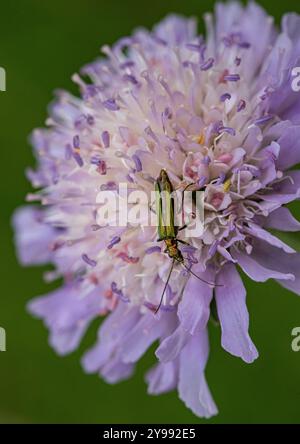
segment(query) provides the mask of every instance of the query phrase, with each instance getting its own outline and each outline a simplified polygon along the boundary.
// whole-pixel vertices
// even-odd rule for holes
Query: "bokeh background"
[[[178,400],[176,392],[155,398],[148,396],[143,378],[144,371],[154,362],[153,349],[139,363],[134,378],[115,386],[108,386],[96,376],[88,376],[83,373],[79,361],[84,349],[94,342],[98,324],[94,323],[78,351],[65,358],[57,357],[47,344],[47,333],[41,322],[30,317],[25,308],[26,302],[34,296],[47,293],[52,287],[42,281],[42,273],[48,267],[22,269],[18,264],[14,252],[11,216],[15,207],[21,205],[30,187],[24,175],[24,167],[35,164],[27,137],[34,127],[43,126],[47,113],[47,105],[52,99],[52,91],[59,87],[77,92],[69,77],[82,66],[99,55],[99,47],[106,43],[110,44],[139,26],[150,27],[170,12],[198,16],[199,30],[203,30],[201,19],[203,12],[213,9],[214,1],[205,0],[153,0],[146,2],[134,0],[9,0],[0,4],[0,63],[7,71],[7,92],[0,92],[0,116],[1,238],[0,325],[7,331],[7,351],[0,353],[0,423],[180,423],[207,422],[198,419]],[[208,381],[220,410],[220,415],[208,422],[212,423],[300,423],[300,354],[291,351],[291,329],[300,325],[300,299],[274,283],[255,284],[245,279],[248,292],[248,305],[251,316],[251,334],[260,352],[260,358],[250,366],[224,352],[220,346],[220,331],[214,327],[210,327],[211,351],[207,372]],[[300,10],[300,4],[296,1],[273,2],[259,1],[279,23],[281,15],[290,10]],[[287,235],[284,239],[300,250],[300,235]],[[295,206],[293,214],[300,216],[299,206]]]

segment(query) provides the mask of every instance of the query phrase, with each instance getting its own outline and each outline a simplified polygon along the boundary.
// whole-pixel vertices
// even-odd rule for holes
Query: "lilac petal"
[[[257,282],[265,282],[269,279],[296,280],[293,274],[289,274],[283,273],[266,268],[259,264],[249,255],[236,251],[232,252],[233,257],[237,260],[238,264],[242,269],[249,277]]]
[[[294,66],[300,66],[294,64],[299,57],[300,51],[300,31],[299,33],[300,25],[300,18],[299,14],[295,13],[288,13],[283,16],[282,23],[282,28],[284,33],[288,36],[292,43],[291,65]]]
[[[287,232],[295,232],[300,231],[300,222],[294,218],[292,214],[288,208],[284,207],[281,207],[269,214],[268,217],[261,220],[265,228],[275,229]]]
[[[241,33],[243,38],[242,42],[251,43],[252,51],[246,54],[243,53],[243,73],[247,78],[252,79],[269,51],[269,45],[273,43],[274,30],[268,16],[263,8],[254,2],[249,2],[245,9],[239,2],[227,2],[224,4],[220,2],[216,3],[217,21],[217,37],[219,42],[224,35],[230,35],[235,29]]]
[[[161,337],[168,328],[170,320],[174,318],[172,313],[167,313],[159,319],[151,313],[148,313],[143,315],[139,322],[135,326],[132,330],[127,333],[124,338],[124,342],[122,350],[122,359],[124,363],[137,362],[154,341]]]
[[[160,363],[153,367],[146,375],[146,381],[148,385],[148,394],[157,395],[168,392],[176,388],[177,384],[178,376],[178,365],[173,360],[172,362]]]
[[[278,140],[278,144],[280,145],[280,152],[279,157],[277,161],[277,167],[283,171],[295,165],[300,162],[300,126],[292,126],[287,129]]]
[[[77,347],[91,320],[98,315],[100,309],[99,288],[84,297],[80,296],[80,290],[75,286],[70,287],[64,287],[46,296],[37,298],[31,301],[28,305],[28,310],[36,316],[43,319],[50,332],[50,343],[57,353],[63,355],[71,352]]]
[[[205,283],[200,281],[192,276],[191,276],[186,286],[183,297],[178,307],[178,316],[182,327],[192,335],[205,327],[208,321],[210,312],[209,308],[213,291],[211,287]],[[196,273],[203,279],[209,281],[214,281],[210,273]]]
[[[205,378],[204,371],[208,356],[208,340],[207,331],[205,330],[191,337],[187,344],[182,351],[180,357],[178,391],[180,399],[184,402],[186,406],[192,410],[194,414],[200,417],[210,418],[212,416],[218,413],[217,408],[212,398]]]
[[[277,185],[275,190],[269,194],[265,194],[261,195],[263,200],[280,204],[286,204],[296,199],[300,198],[300,171],[288,171],[287,179],[282,181],[281,183]]]
[[[132,376],[134,369],[134,364],[126,364],[119,360],[117,356],[115,356],[108,361],[100,370],[100,374],[105,381],[110,384],[114,384],[121,381],[126,380]]]
[[[51,260],[52,254],[51,245],[54,244],[57,234],[55,229],[43,222],[43,212],[36,207],[30,206],[19,208],[14,214],[13,219],[13,223],[15,230],[15,242],[16,240],[18,258],[23,265],[28,265],[32,264],[37,265],[46,263]]]
[[[232,256],[227,249],[220,245],[218,245],[217,248],[217,250],[227,261],[235,263],[236,261]]]
[[[224,286],[215,288],[218,316],[221,324],[222,334],[221,344],[224,349],[235,356],[241,357],[246,363],[251,363],[258,357],[258,353],[248,334],[249,321],[249,317],[246,305],[246,292],[241,279],[234,265],[230,264],[223,266],[220,272],[218,282]]]
[[[180,353],[182,349],[186,344],[189,340],[190,334],[187,332],[179,325],[172,334],[163,340],[158,348],[155,353],[160,362],[166,363],[166,362],[174,360]]]
[[[154,29],[155,35],[172,46],[182,45],[183,44],[192,41],[196,34],[196,21],[193,19],[187,19],[174,14],[172,14],[158,24]]]
[[[232,2],[224,3],[218,2],[215,7],[216,21],[216,30],[218,41],[221,41],[222,36],[226,35],[230,33],[234,27],[234,24],[239,22],[243,13],[243,9],[241,4],[237,2]]]
[[[265,186],[270,183],[274,181],[277,177],[277,171],[275,165],[276,160],[278,157],[280,151],[280,147],[277,142],[272,142],[270,146],[267,147],[260,152],[260,155],[262,158],[259,165],[260,170],[259,181],[263,186]]]
[[[61,334],[57,334],[56,332],[50,332],[49,339],[49,343],[54,350],[60,355],[64,355],[70,353],[75,350],[76,350],[79,345],[81,340],[87,329],[89,325],[89,322],[82,322],[81,327],[74,327],[66,331]]]
[[[300,295],[300,253],[288,254],[277,248],[268,244],[269,243],[261,241],[257,241],[253,242],[253,248],[252,255],[253,259],[263,266],[269,269],[275,270],[285,274],[292,273],[295,277],[295,281],[278,280],[279,283],[284,287],[299,295]]]
[[[136,325],[140,318],[139,312],[137,308],[132,309],[126,304],[119,302],[117,307],[104,321],[100,327],[98,335],[98,341],[94,347],[89,350],[83,357],[82,364],[86,372],[89,373],[99,372],[100,370],[106,363],[116,352],[127,332],[131,330]]]
[[[244,230],[247,232],[251,234],[255,237],[257,238],[265,241],[276,247],[280,248],[287,253],[295,253],[295,250],[287,245],[282,241],[275,236],[274,236],[270,233],[257,225],[249,222],[248,224],[249,228]]]

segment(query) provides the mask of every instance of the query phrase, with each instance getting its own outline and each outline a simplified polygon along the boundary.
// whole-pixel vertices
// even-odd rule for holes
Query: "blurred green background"
[[[130,33],[137,26],[150,27],[170,12],[175,12],[198,16],[202,30],[201,17],[204,12],[213,8],[214,1],[192,0],[152,1],[118,0],[103,1],[97,0],[13,0],[1,3],[0,20],[0,63],[7,71],[7,92],[0,92],[1,188],[1,274],[0,325],[7,331],[7,351],[0,354],[0,423],[51,423],[55,422],[86,423],[174,423],[207,422],[197,419],[178,399],[176,393],[155,397],[147,396],[143,372],[154,362],[153,349],[139,363],[134,378],[115,386],[108,386],[96,376],[87,376],[83,372],[78,361],[84,350],[95,341],[97,322],[84,339],[79,351],[65,358],[58,358],[47,344],[47,332],[41,322],[30,317],[25,310],[25,303],[34,296],[48,292],[52,288],[42,281],[42,268],[21,269],[15,258],[10,222],[13,209],[21,204],[30,187],[24,176],[24,167],[35,164],[27,138],[34,127],[43,126],[46,116],[46,106],[52,98],[52,91],[59,87],[77,92],[69,77],[82,66],[99,55],[99,47]],[[260,285],[246,279],[252,336],[260,352],[260,360],[249,366],[221,350],[219,329],[211,328],[211,352],[207,372],[207,378],[221,413],[209,423],[300,423],[300,354],[291,351],[291,329],[300,325],[300,299],[272,282]],[[282,2],[260,1],[279,23],[281,14],[299,7],[298,1],[286,0]],[[288,241],[300,249],[300,236],[288,236]],[[300,216],[299,207],[295,207],[295,214]]]

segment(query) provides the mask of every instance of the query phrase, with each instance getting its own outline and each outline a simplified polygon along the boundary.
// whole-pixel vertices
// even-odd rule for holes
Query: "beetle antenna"
[[[222,284],[218,284],[207,281],[201,278],[196,274],[188,267],[182,262],[180,262],[187,271],[196,278],[202,282],[207,284],[208,285],[215,287],[223,287],[223,285]]]
[[[155,315],[158,312],[162,304],[164,295],[166,291],[171,275],[173,270],[176,259],[174,258],[172,262],[168,276],[163,290],[159,304],[155,311]]]

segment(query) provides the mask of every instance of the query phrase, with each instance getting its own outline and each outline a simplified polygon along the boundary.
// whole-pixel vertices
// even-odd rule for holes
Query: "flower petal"
[[[157,357],[160,361],[165,363],[173,360],[179,355],[182,349],[189,340],[190,335],[187,331],[183,329],[182,325],[179,325],[171,335],[167,337],[163,340],[158,348],[155,353]]]
[[[46,296],[39,297],[29,302],[28,309],[31,313],[42,319],[50,331],[50,343],[57,352],[62,355],[69,353],[77,347],[91,320],[97,316],[100,309],[101,300],[99,297],[99,290],[90,293],[84,298],[80,297],[79,289],[75,286],[61,288]]]
[[[292,126],[287,129],[278,140],[278,144],[280,145],[280,153],[277,162],[277,166],[280,170],[284,171],[288,169],[298,163],[300,163],[300,125],[296,126]]]
[[[232,255],[237,260],[238,264],[249,277],[254,280],[258,282],[264,282],[270,279],[295,280],[294,275],[290,274],[283,273],[276,271],[268,269],[257,263],[251,256],[237,251],[233,251]]]
[[[178,390],[180,399],[185,403],[187,407],[191,409],[197,416],[208,418],[218,413],[217,408],[212,398],[205,378],[204,371],[208,356],[208,340],[207,331],[203,329],[203,331],[192,336],[181,353],[180,357]]]
[[[177,384],[178,376],[178,365],[175,360],[167,363],[160,363],[154,366],[146,375],[146,381],[148,385],[148,393],[152,395],[156,395],[170,391],[176,388]]]
[[[300,295],[300,253],[288,254],[277,248],[268,244],[268,243],[261,241],[254,241],[253,244],[252,256],[255,261],[264,266],[270,269],[278,271],[284,273],[292,273],[295,277],[295,281],[289,281],[277,280],[281,285],[299,295]]]
[[[212,297],[212,288],[207,284],[198,280],[195,277],[191,276],[185,288],[181,302],[179,304],[177,313],[182,327],[191,334],[194,334],[205,327],[209,318],[209,308]],[[213,281],[212,273],[207,272],[203,273],[197,272],[197,275],[208,282]]]
[[[134,328],[126,334],[123,341],[122,354],[122,359],[125,363],[136,362],[143,355],[153,342],[163,336],[169,329],[174,318],[173,313],[167,312],[162,315],[160,319],[157,319],[152,313],[148,313],[142,316],[140,320]]]
[[[20,207],[15,213],[13,217],[13,223],[15,230],[15,238],[17,247],[18,259],[24,265],[38,265],[46,263],[50,261],[52,256],[51,245],[57,235],[56,231],[50,225],[43,223],[43,212],[36,207],[27,206],[29,207]]]
[[[300,222],[294,218],[292,214],[288,208],[284,207],[281,207],[276,210],[270,213],[267,218],[263,219],[262,223],[263,223],[264,227],[288,232],[295,232],[300,231]]]
[[[248,334],[249,321],[249,317],[246,305],[246,292],[242,281],[234,265],[227,263],[222,269],[218,277],[218,283],[224,285],[216,288],[216,297],[217,309],[222,331],[222,338],[221,340],[223,348],[233,355],[240,357],[247,363],[251,363],[258,357],[258,353]]]
[[[295,253],[295,250],[287,245],[275,236],[274,236],[270,233],[257,225],[249,222],[248,227],[250,228],[245,229],[245,231],[251,234],[255,237],[259,239],[263,240],[271,244],[272,245],[281,249],[287,253]]]

